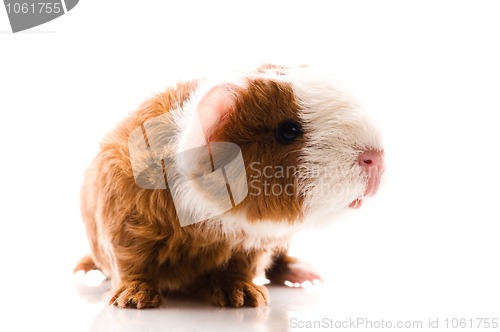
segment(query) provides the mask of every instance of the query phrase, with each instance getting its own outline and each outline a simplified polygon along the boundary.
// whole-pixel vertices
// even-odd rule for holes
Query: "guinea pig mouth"
[[[381,176],[383,172],[383,167],[371,167],[368,172],[369,175],[366,187],[363,196],[357,198],[349,204],[349,208],[357,209],[361,207],[364,198],[375,195],[378,190],[380,183]]]
[[[363,202],[362,197],[360,198],[358,198],[353,201],[349,204],[349,208],[356,209],[360,208]]]

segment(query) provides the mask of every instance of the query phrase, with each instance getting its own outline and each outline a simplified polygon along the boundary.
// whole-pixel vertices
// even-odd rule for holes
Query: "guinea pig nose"
[[[370,168],[374,167],[378,168],[382,168],[383,167],[383,163],[384,155],[383,151],[375,150],[370,150],[364,152],[360,154],[358,158],[358,162],[361,167],[369,169]]]

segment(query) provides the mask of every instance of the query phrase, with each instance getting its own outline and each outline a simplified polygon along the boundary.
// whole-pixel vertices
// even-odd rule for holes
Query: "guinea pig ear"
[[[206,92],[202,92],[202,96],[189,112],[191,112],[188,126],[184,130],[182,141],[179,152],[184,151],[201,146],[206,145],[214,140],[216,135],[223,126],[228,116],[234,109],[237,91],[240,88],[233,84],[225,83],[210,87]]]
[[[239,146],[229,142],[216,142],[218,132],[222,129],[230,113],[234,111],[236,96],[239,86],[228,84],[223,84],[210,87],[193,96],[183,108],[181,128],[181,136],[178,149],[171,160],[165,161],[168,185],[172,194],[178,218],[182,226],[188,225],[220,215],[242,201],[248,193],[244,163]]]

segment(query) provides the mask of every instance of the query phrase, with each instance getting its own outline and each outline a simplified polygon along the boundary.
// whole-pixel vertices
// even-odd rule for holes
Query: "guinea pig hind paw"
[[[94,262],[92,258],[88,255],[86,255],[79,260],[73,271],[73,273],[75,273],[79,271],[84,271],[82,272],[86,273],[93,270],[99,270],[99,269]]]
[[[268,276],[272,283],[279,285],[293,285],[293,287],[309,282],[315,285],[323,280],[319,273],[310,265],[301,261],[297,261],[295,262],[289,263],[283,268],[273,272],[270,276]]]

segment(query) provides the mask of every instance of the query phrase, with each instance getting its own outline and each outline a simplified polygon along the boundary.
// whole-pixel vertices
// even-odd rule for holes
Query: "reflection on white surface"
[[[290,313],[298,311],[303,312],[309,308],[313,308],[321,302],[321,292],[317,292],[312,289],[306,290],[275,286],[269,286],[271,305],[255,308],[221,308],[212,306],[208,303],[189,299],[166,296],[161,307],[154,309],[123,309],[107,305],[106,300],[106,291],[108,287],[108,282],[104,281],[97,285],[89,286],[89,279],[96,280],[95,275],[79,276],[75,277],[76,289],[80,295],[75,300],[79,301],[89,312],[98,308],[90,326],[90,331],[212,331],[221,331],[225,330],[238,331],[288,331],[290,326]]]

